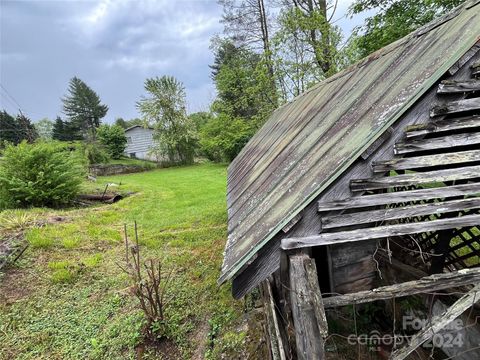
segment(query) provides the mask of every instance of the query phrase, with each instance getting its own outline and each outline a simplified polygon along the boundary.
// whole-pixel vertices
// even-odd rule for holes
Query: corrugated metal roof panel
[[[229,167],[228,176],[227,198],[229,219],[229,233],[220,282],[230,278],[270,239],[292,218],[317,196],[357,159],[363,151],[389,127],[469,49],[480,39],[480,7],[478,0],[468,2],[451,13],[371,55],[359,63],[326,80],[275,111],[269,120],[250,141]]]

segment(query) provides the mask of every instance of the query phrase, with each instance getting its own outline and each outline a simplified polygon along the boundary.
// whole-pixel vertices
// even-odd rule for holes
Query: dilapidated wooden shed
[[[480,299],[480,99],[480,4],[479,0],[467,2],[450,13],[376,52],[357,64],[329,78],[277,110],[231,164],[228,171],[228,237],[220,283],[232,280],[233,297],[240,298],[259,286],[265,304],[272,358],[321,359],[325,357],[325,341],[329,335],[326,310],[375,301],[421,294],[432,302],[433,294],[449,294],[449,301],[442,301],[442,312],[429,318],[429,326],[418,332],[406,346],[391,348],[391,359],[404,359],[438,331],[458,317]],[[480,332],[472,343],[460,347],[467,359],[480,359]]]

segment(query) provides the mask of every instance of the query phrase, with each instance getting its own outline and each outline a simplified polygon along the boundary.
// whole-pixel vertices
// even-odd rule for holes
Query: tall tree
[[[9,114],[4,110],[0,114],[0,143],[3,143],[4,141],[9,142],[16,144],[20,141],[20,136],[18,124],[15,118]]]
[[[73,124],[80,128],[85,138],[95,138],[96,130],[100,125],[102,119],[106,114],[108,110],[108,106],[101,103],[98,94],[89,87],[83,81],[76,77],[75,77],[70,80],[68,90],[68,94],[62,99],[64,112]]]
[[[350,14],[356,14],[368,11],[376,11],[374,15],[367,18],[364,25],[356,30],[355,43],[359,50],[362,57],[366,56],[371,53],[408,34],[417,28],[429,22],[435,18],[449,11],[466,0],[360,0],[356,0],[350,8]]]
[[[223,8],[223,15],[222,20],[225,32],[236,45],[241,47],[246,46],[250,48],[255,47],[260,47],[265,57],[270,74],[273,76],[273,68],[270,59],[271,54],[270,43],[270,27],[269,20],[264,0],[218,0]]]
[[[163,77],[148,78],[145,82],[145,89],[149,95],[142,96],[141,100],[137,102],[137,107],[143,116],[144,121],[154,127],[154,139],[156,140],[158,153],[164,158],[168,159],[172,163],[181,163],[185,164],[193,162],[196,143],[196,138],[195,127],[189,118],[186,113],[186,98],[185,89],[182,83],[172,76],[161,76]]]
[[[20,130],[21,134],[20,133],[21,140],[27,140],[27,142],[31,143],[35,141],[38,137],[38,134],[35,127],[30,119],[22,113],[20,113],[19,115],[18,113],[16,120]]]

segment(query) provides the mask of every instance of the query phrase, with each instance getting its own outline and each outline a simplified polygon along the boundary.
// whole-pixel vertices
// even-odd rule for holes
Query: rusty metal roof
[[[228,240],[225,251],[220,283],[232,278],[254,255],[298,213],[333,182],[388,128],[480,39],[480,0],[467,2],[452,12],[378,51],[351,67],[329,78],[275,111],[267,122],[255,135],[231,164],[228,170],[227,200],[228,208]]]

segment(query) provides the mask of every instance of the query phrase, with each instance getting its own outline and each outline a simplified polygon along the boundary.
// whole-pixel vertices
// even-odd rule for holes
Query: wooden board
[[[450,119],[437,120],[433,120],[430,122],[425,124],[415,125],[410,126],[405,129],[405,138],[410,139],[420,137],[430,134],[438,134],[451,131],[458,130],[466,130],[474,128],[480,127],[480,116],[468,116],[466,117],[462,117]]]
[[[480,178],[480,165],[478,166],[474,166],[424,172],[420,172],[408,174],[375,178],[363,179],[354,179],[350,181],[350,187],[352,191],[362,191],[384,189],[413,185],[436,183],[441,183],[451,181]]]
[[[425,151],[445,149],[451,149],[457,147],[479,145],[480,143],[480,133],[468,133],[466,134],[459,134],[427,139],[403,141],[396,144],[395,143],[394,150],[395,155],[401,155]]]
[[[421,216],[435,214],[440,214],[480,208],[480,197],[474,198],[431,203],[401,207],[397,207],[353,213],[338,215],[322,217],[322,230],[351,226],[369,223],[380,223],[391,220]]]
[[[379,239],[394,236],[400,236],[419,233],[457,228],[469,226],[477,226],[480,222],[480,215],[468,215],[455,218],[440,219],[431,221],[391,225],[330,233],[323,233],[316,235],[299,238],[286,238],[282,240],[281,245],[282,249],[286,250],[297,249],[307,247],[328,245],[367,240],[372,239]]]
[[[473,289],[458,300],[443,314],[432,319],[429,325],[424,328],[418,333],[411,338],[407,346],[394,351],[389,358],[392,360],[403,360],[417,348],[437,333],[444,329],[465,311],[474,304],[480,302],[480,284],[477,284]]]
[[[392,170],[403,170],[422,169],[426,169],[430,167],[447,166],[473,163],[476,162],[480,162],[480,150],[472,150],[470,151],[465,151],[432,155],[403,158],[397,158],[389,160],[385,160],[372,163],[372,169],[374,173],[385,173]]]
[[[461,93],[465,93],[472,92],[480,90],[480,80],[468,80],[464,81],[448,80],[444,80],[439,84],[437,92],[439,94]]]
[[[358,292],[351,294],[347,294],[324,298],[323,303],[325,308],[365,303],[374,301],[407,296],[423,293],[437,292],[442,290],[465,285],[476,284],[480,282],[480,267],[473,269],[464,269],[452,272],[432,275],[417,280],[391,285],[385,286],[371,290]]]
[[[368,207],[415,201],[436,199],[463,196],[474,196],[480,194],[480,183],[476,183],[472,184],[458,185],[415,190],[391,192],[384,194],[378,194],[354,197],[341,200],[322,202],[318,202],[318,211],[336,211],[355,208]]]
[[[471,98],[469,99],[465,99],[456,101],[452,101],[445,104],[441,104],[436,106],[431,109],[430,116],[433,117],[439,116],[441,115],[454,114],[468,111],[479,110],[480,108],[480,98]]]
[[[292,313],[295,330],[295,335],[297,351],[297,358],[300,360],[313,359],[324,360],[324,344],[321,327],[323,319],[317,319],[318,313],[324,313],[323,305],[317,282],[315,287],[312,288],[312,284],[307,280],[311,277],[317,276],[316,270],[310,277],[307,272],[315,269],[314,260],[303,254],[290,255],[290,289]],[[313,296],[316,291],[320,296]],[[316,302],[319,298],[320,302]]]

